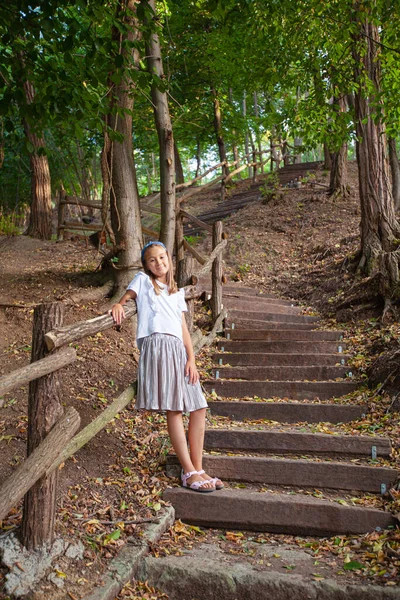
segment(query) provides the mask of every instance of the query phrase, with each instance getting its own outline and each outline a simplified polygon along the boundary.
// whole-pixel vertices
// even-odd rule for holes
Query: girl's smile
[[[148,270],[162,283],[166,284],[167,282],[166,277],[169,270],[169,262],[167,254],[164,248],[158,245],[154,245],[149,247],[145,254],[145,265]]]

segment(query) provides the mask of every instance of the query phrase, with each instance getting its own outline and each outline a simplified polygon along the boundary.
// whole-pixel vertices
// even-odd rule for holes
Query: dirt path
[[[139,415],[129,408],[61,469],[57,533],[67,538],[83,540],[85,547],[85,557],[76,563],[60,561],[59,570],[66,574],[62,590],[47,581],[34,593],[35,600],[82,599],[101,576],[108,562],[126,542],[128,537],[140,535],[141,525],[116,523],[156,518],[162,504],[161,494],[168,483],[162,464],[168,451],[166,426],[163,416]],[[287,191],[282,201],[265,205],[259,202],[245,208],[225,221],[224,228],[230,235],[225,267],[231,279],[244,281],[251,287],[300,302],[312,313],[318,308],[326,316],[335,307],[349,280],[340,268],[345,256],[356,249],[359,218],[357,192],[348,200],[332,202],[323,192],[304,189]],[[0,239],[0,303],[28,303],[27,309],[0,308],[0,373],[5,374],[29,362],[32,324],[32,303],[65,299],[93,282],[93,273],[99,261],[94,250],[87,248],[83,242],[41,242],[22,236],[10,239]],[[79,360],[61,373],[61,386],[64,403],[78,408],[84,426],[132,382],[136,371],[136,354],[129,329],[125,326],[121,332],[110,331],[80,343],[78,349]],[[7,395],[5,408],[0,412],[0,483],[24,459],[26,442],[26,388]],[[252,560],[248,551],[250,535],[238,536],[216,531],[200,532],[177,524],[154,549],[154,554],[182,553],[206,539],[240,560]],[[337,561],[338,571],[342,568],[348,546],[346,539],[321,541],[263,534],[261,544],[305,546],[328,561]],[[67,308],[66,323],[74,322],[96,316],[101,308],[97,302],[73,304]],[[382,573],[386,565],[388,547],[398,553],[398,540],[368,539],[363,549],[379,556],[373,545],[382,543],[383,553],[376,564]],[[19,524],[22,512],[20,505],[1,525],[3,532]],[[217,202],[216,196],[210,193],[198,205],[187,208],[199,214]],[[366,427],[376,427],[382,432],[395,424],[377,414]],[[203,378],[209,373],[211,361],[206,351],[199,357]],[[343,571],[343,581],[365,581],[365,573]],[[208,324],[207,312],[199,307],[198,319],[204,326]],[[210,417],[210,423],[229,426],[225,418]],[[351,325],[350,334],[363,342],[362,335]],[[351,547],[364,544],[359,538],[347,541]],[[385,585],[385,574],[375,577],[380,585]],[[135,598],[135,592],[128,591],[121,598]],[[208,242],[199,241],[198,247],[206,251]],[[355,191],[355,169],[351,167],[351,177]],[[363,369],[366,358],[358,358]],[[390,569],[398,569],[395,558]],[[326,175],[321,174],[321,182],[326,182]]]

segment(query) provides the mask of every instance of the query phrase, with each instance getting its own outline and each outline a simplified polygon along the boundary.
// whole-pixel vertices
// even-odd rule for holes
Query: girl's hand
[[[125,317],[125,314],[123,306],[119,303],[115,304],[114,304],[112,308],[109,312],[112,316],[114,320],[114,322],[118,325],[120,325]]]
[[[188,359],[185,368],[185,376],[188,376],[190,384],[195,385],[199,380],[199,374],[196,367],[194,360],[190,359]]]

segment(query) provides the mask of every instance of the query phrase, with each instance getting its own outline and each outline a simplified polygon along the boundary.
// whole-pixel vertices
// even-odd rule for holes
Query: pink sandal
[[[187,480],[192,476],[196,474],[200,474],[200,472],[195,471],[184,473],[182,469],[181,478],[183,487],[191,490],[197,492],[204,493],[208,493],[213,492],[217,489],[215,487],[211,488],[203,488],[204,485],[214,482],[210,480],[196,481],[188,485]]]
[[[224,488],[225,487],[219,478],[215,477],[213,478],[208,479],[210,480],[204,480],[214,484],[216,490],[220,490]],[[197,472],[200,475],[205,474],[205,470],[203,469]],[[217,481],[218,482],[219,480],[220,484],[218,485]]]

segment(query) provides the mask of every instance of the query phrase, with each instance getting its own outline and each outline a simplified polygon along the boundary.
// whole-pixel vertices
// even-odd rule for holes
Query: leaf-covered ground
[[[282,200],[252,204],[226,220],[224,226],[230,237],[226,257],[226,271],[231,278],[261,290],[300,302],[308,314],[322,314],[324,327],[343,328],[352,356],[351,363],[362,382],[377,353],[383,352],[389,344],[398,344],[400,330],[397,322],[381,327],[375,308],[357,305],[351,315],[342,306],[354,281],[351,273],[346,270],[347,260],[357,250],[359,213],[354,166],[350,170],[353,194],[350,200],[329,200],[322,187],[286,191]],[[130,406],[60,470],[57,534],[72,539],[81,539],[85,546],[84,560],[74,563],[60,560],[54,574],[65,584],[61,590],[46,580],[33,595],[36,600],[77,600],[84,597],[96,581],[100,582],[109,561],[128,540],[139,536],[147,522],[155,520],[163,505],[162,492],[171,483],[164,474],[165,456],[170,451],[164,416],[135,412]],[[374,532],[368,535],[322,539],[198,529],[178,522],[152,549],[154,556],[179,555],[205,543],[215,545],[227,555],[253,564],[262,569],[281,569],[290,574],[298,567],[280,561],[280,548],[302,547],[315,559],[314,580],[333,575],[343,582],[372,582],[390,587],[399,583],[400,537],[397,531]],[[29,362],[31,338],[33,303],[67,299],[79,294],[94,281],[94,271],[100,262],[96,252],[81,241],[41,242],[22,237],[0,239],[1,278],[0,283],[0,328],[0,371],[5,374]],[[60,372],[62,403],[77,408],[85,426],[135,379],[137,355],[130,328],[126,323],[121,331],[110,330],[76,344],[79,360]],[[382,391],[365,389],[352,396],[351,400],[369,405],[369,413],[365,419],[342,425],[297,423],[294,427],[299,431],[391,436],[394,450],[390,460],[379,459],[375,464],[397,466],[399,458],[400,428],[397,413],[393,412],[393,398]],[[27,414],[27,391],[26,387],[5,395],[5,406],[0,411],[0,484],[25,457]],[[336,493],[327,490],[303,489],[304,493],[342,503],[368,505],[400,513],[399,491],[392,489],[385,497]],[[104,311],[101,303],[81,300],[67,306],[66,324],[93,317]],[[118,598],[166,598],[165,594],[143,582],[126,586]],[[1,524],[0,534],[19,529],[22,508],[19,504]],[[216,203],[216,196],[211,193],[187,209],[199,213]],[[202,378],[207,377],[211,367],[211,351],[206,350],[198,357]],[[225,418],[208,416],[208,427],[237,427],[238,423]],[[285,425],[272,422],[248,421],[243,427],[286,429]],[[210,326],[207,309],[197,304],[197,321],[206,329]],[[259,555],[261,548],[275,548],[268,559]],[[199,241],[198,248],[205,252],[209,246],[207,241]],[[284,488],[283,493],[294,494],[300,489]],[[321,184],[326,183],[326,174],[317,175]],[[16,302],[26,308],[5,307]],[[275,494],[279,490],[258,486]]]

